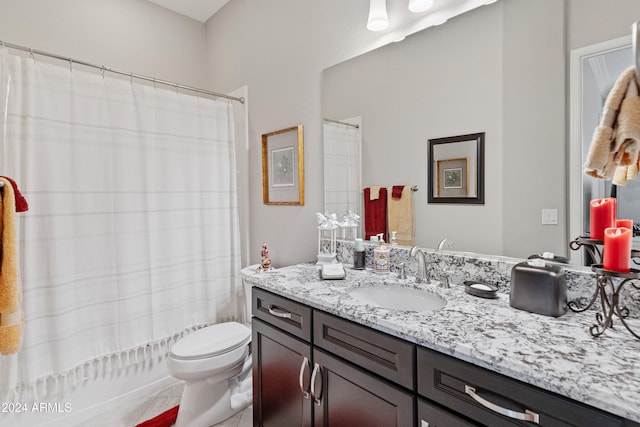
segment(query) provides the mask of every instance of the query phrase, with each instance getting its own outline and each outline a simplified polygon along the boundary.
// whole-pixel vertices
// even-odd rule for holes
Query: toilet
[[[251,403],[251,376],[252,360],[250,352],[251,334],[250,324],[246,325],[236,322],[226,322],[209,326],[196,331],[177,341],[171,348],[168,360],[168,371],[173,377],[186,381],[181,400],[175,427],[208,427],[218,423],[241,411]],[[243,278],[252,273],[252,266],[242,270],[242,275],[246,301],[247,318],[250,319],[251,305],[251,286]]]

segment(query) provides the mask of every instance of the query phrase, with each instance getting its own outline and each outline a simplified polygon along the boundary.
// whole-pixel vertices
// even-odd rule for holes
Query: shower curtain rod
[[[352,124],[347,122],[343,122],[326,118],[324,118],[324,121],[334,123],[348,126],[356,128],[357,128],[361,127],[357,124]]]
[[[71,67],[73,63],[85,66],[95,68],[100,70],[129,77],[151,82],[189,91],[227,99],[240,102],[244,104],[245,100],[244,97],[236,97],[207,90],[197,88],[151,77],[133,73],[129,73],[103,66],[101,66],[67,57],[65,57],[47,52],[11,43],[0,41],[0,47],[6,47],[27,52],[32,56],[37,55],[44,56],[64,61],[69,63]]]

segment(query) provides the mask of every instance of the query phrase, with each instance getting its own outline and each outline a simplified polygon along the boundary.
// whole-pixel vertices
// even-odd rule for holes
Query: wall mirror
[[[304,168],[303,137],[303,124],[268,133],[262,135],[262,167],[263,189],[263,200],[265,205],[304,206]]]
[[[435,139],[429,139],[428,176],[428,203],[437,203],[484,204],[484,133],[469,134]]]
[[[391,44],[324,69],[322,85],[322,116],[333,118],[362,116],[362,186],[407,184],[421,187],[414,195],[416,245],[435,249],[444,237],[453,241],[455,250],[523,258],[546,251],[562,255],[574,255],[568,247],[569,241],[584,232],[581,206],[586,197],[582,188],[582,137],[591,138],[594,124],[583,126],[567,110],[570,85],[580,88],[573,71],[569,82],[569,54],[572,50],[624,36],[631,45],[630,25],[640,17],[640,2],[627,2],[608,9],[602,2],[531,2],[527,0],[510,0],[474,10],[450,20],[445,24],[413,34],[401,42]],[[485,147],[485,204],[467,205],[428,202],[428,139],[479,131],[491,136]],[[558,225],[542,225],[542,209],[557,209]],[[640,212],[640,197],[633,200],[629,185],[619,192]],[[580,131],[569,153],[569,126],[575,124]],[[599,93],[594,97],[596,120],[604,101]],[[603,70],[592,58],[594,71]],[[600,18],[605,10],[608,18],[604,23]],[[609,73],[614,80],[618,70]],[[325,174],[335,173],[325,167]],[[536,85],[522,84],[534,80]]]

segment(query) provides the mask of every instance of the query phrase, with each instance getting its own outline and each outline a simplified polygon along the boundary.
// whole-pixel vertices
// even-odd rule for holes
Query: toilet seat
[[[196,331],[181,339],[173,345],[170,352],[173,359],[180,360],[193,360],[210,358],[222,355],[228,353],[245,346],[251,341],[251,330],[244,325],[236,322],[227,322],[225,323],[215,324]]]

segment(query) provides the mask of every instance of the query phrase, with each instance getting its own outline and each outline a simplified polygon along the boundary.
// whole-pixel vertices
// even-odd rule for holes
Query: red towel
[[[11,184],[13,188],[15,196],[15,200],[16,212],[24,212],[28,210],[28,204],[26,200],[20,191],[15,181],[11,178],[6,176],[1,176],[8,180]]]
[[[369,240],[370,237],[382,233],[384,236],[385,241],[387,241],[386,237],[387,219],[387,189],[383,187],[380,190],[379,198],[376,200],[370,200],[370,188],[364,188],[364,205],[365,227],[365,240]]]
[[[399,186],[393,186],[392,189],[392,198],[396,200],[397,200],[401,199],[403,190],[405,186],[403,185]]]
[[[168,410],[153,418],[138,424],[134,427],[169,427],[173,426],[177,418],[179,407],[180,406],[176,406]]]

